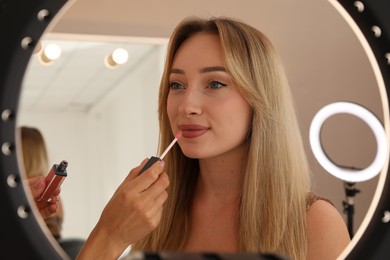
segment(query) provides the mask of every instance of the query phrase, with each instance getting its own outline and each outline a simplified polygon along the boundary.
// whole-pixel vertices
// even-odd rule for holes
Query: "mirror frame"
[[[0,233],[1,243],[0,256],[7,256],[17,259],[64,259],[63,253],[42,228],[41,220],[34,215],[36,207],[29,204],[33,201],[23,185],[24,173],[20,171],[17,156],[16,121],[22,81],[28,64],[37,43],[58,12],[62,10],[68,4],[67,0],[36,0],[32,1],[18,0],[2,0],[0,4],[0,32],[2,32],[2,46],[0,50],[0,116],[0,206],[1,210],[0,221]],[[383,103],[385,111],[385,128],[389,125],[388,103],[390,88],[390,19],[386,13],[390,8],[390,0],[368,0],[364,1],[344,0],[329,0],[336,8],[340,6],[339,13],[346,12],[343,16],[351,24],[351,20],[364,38],[377,66],[377,81],[383,83],[382,100],[387,100]],[[390,195],[390,183],[387,164],[381,175],[381,182],[378,186],[375,195],[376,199],[371,206],[374,211],[366,216],[367,222],[360,237],[356,235],[343,255],[348,259],[383,259],[390,254]],[[378,37],[378,27],[381,31]],[[388,128],[386,134],[389,140]]]

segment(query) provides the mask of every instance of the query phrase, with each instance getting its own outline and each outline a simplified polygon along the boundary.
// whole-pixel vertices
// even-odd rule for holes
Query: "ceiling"
[[[21,101],[21,111],[27,111],[83,112],[87,112],[100,102],[110,93],[131,81],[132,71],[144,60],[153,55],[161,55],[159,49],[164,48],[165,45],[159,42],[153,43],[141,43],[133,41],[122,42],[116,41],[109,42],[95,39],[93,41],[75,40],[77,35],[72,40],[60,38],[70,38],[70,35],[55,35],[47,35],[48,39],[42,40],[41,44],[43,48],[52,43],[57,44],[62,50],[61,57],[50,64],[44,64],[39,59],[40,52],[35,53],[32,57],[24,80]],[[122,48],[127,50],[129,54],[129,59],[125,64],[110,68],[105,65],[105,59],[115,48]]]

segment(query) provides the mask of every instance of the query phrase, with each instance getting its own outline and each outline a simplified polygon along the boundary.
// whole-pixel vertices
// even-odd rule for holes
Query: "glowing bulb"
[[[127,62],[128,58],[128,52],[124,49],[118,48],[113,51],[112,56],[113,60],[118,64],[123,64]]]
[[[105,63],[107,67],[112,68],[116,67],[117,65],[121,65],[126,63],[128,60],[128,54],[127,50],[121,48],[117,48],[109,55],[105,58]]]
[[[56,60],[60,58],[61,54],[61,50],[59,46],[55,44],[48,44],[43,50],[39,56],[40,61],[45,64],[49,64]]]

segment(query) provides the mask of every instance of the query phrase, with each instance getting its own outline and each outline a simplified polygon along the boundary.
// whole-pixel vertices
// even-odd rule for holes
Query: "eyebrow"
[[[213,72],[217,71],[226,72],[226,69],[224,67],[220,66],[213,66],[209,67],[205,67],[200,69],[199,72],[202,73],[206,73]],[[175,68],[172,68],[170,74],[185,74],[184,70]]]

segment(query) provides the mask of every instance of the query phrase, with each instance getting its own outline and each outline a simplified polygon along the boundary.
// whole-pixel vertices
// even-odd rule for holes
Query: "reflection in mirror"
[[[165,40],[146,43],[117,41],[92,41],[55,39],[51,36],[42,41],[42,50],[50,44],[56,44],[61,50],[61,56],[50,64],[42,64],[39,58],[40,52],[33,55],[25,79],[21,99],[19,125],[36,126],[42,133],[46,141],[50,166],[64,159],[69,162],[68,175],[62,186],[61,197],[65,214],[61,237],[73,237],[86,238],[100,215],[102,208],[133,165],[138,165],[144,158],[156,153],[158,134],[157,111],[157,93],[165,50]],[[128,50],[128,62],[113,68],[105,66],[105,58],[117,48]]]
[[[166,46],[164,41],[144,44],[131,38],[129,42],[126,37],[133,35],[167,37],[175,24],[184,17],[193,14],[230,16],[244,20],[267,34],[274,43],[284,61],[288,77],[293,93],[313,175],[313,190],[331,200],[344,217],[342,201],[346,199],[343,182],[325,172],[312,155],[308,142],[309,125],[313,117],[324,105],[341,100],[355,102],[368,108],[382,120],[381,102],[372,70],[365,54],[356,37],[340,15],[327,2],[296,1],[292,4],[281,1],[272,1],[272,4],[260,3],[237,7],[236,3],[224,2],[223,7],[219,5],[198,4],[185,7],[176,2],[184,10],[180,13],[163,6],[151,10],[147,9],[148,0],[138,6],[125,8],[121,5],[106,5],[109,11],[98,8],[86,16],[85,9],[92,3],[86,0],[74,4],[62,21],[54,29],[55,33],[48,34],[42,42],[42,47],[55,42],[62,48],[61,56],[49,65],[40,64],[37,53],[32,57],[23,86],[18,124],[38,127],[43,133],[47,142],[50,164],[65,159],[69,161],[68,176],[64,183],[61,195],[64,206],[64,216],[63,236],[86,238],[97,221],[104,206],[128,171],[145,158],[155,154],[158,135],[157,110],[157,93]],[[362,169],[369,164],[375,150],[375,141],[364,123],[350,116],[332,118],[325,123],[322,136],[327,154],[338,164]],[[354,225],[356,230],[364,217],[376,187],[377,178],[356,185],[360,192],[356,197]],[[129,55],[127,63],[108,69],[104,63],[105,57],[118,47],[128,49]],[[138,14],[155,10],[164,10],[154,22]],[[96,37],[96,34],[114,35],[116,31],[122,37],[110,36]],[[118,17],[106,17],[106,13],[115,13]],[[124,30],[130,34],[123,38]]]

